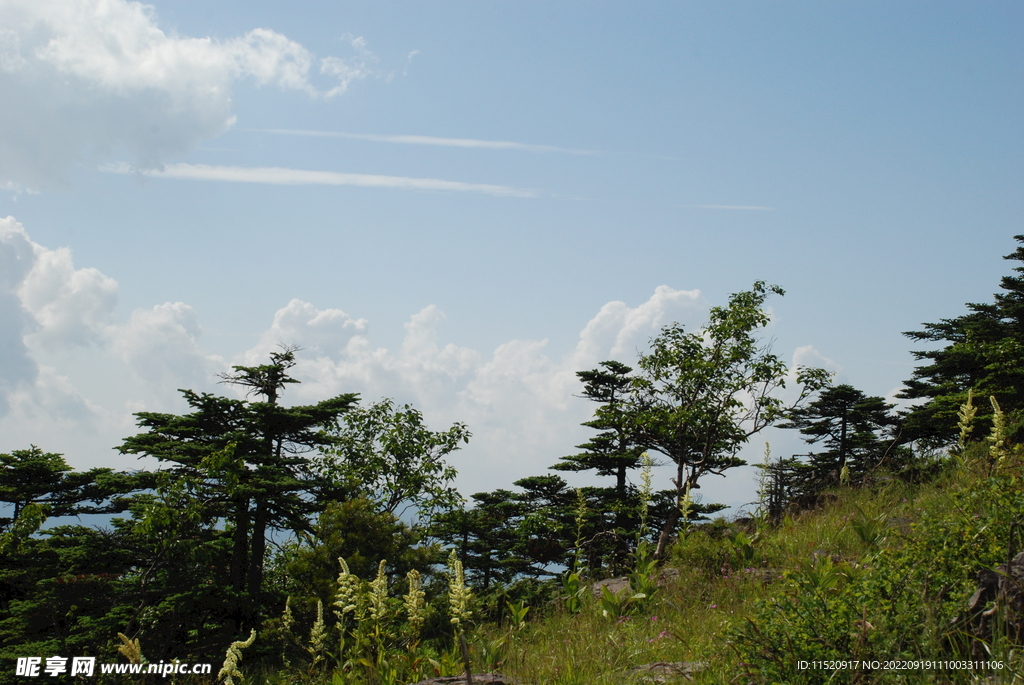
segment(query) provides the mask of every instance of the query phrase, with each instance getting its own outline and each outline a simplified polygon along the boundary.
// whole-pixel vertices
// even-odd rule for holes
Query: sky
[[[153,467],[115,449],[136,430],[134,411],[185,412],[178,388],[232,394],[215,376],[236,364],[262,364],[279,343],[302,347],[285,403],[312,403],[346,391],[413,404],[436,430],[464,421],[474,437],[453,459],[463,494],[509,487],[515,479],[540,474],[586,439],[591,411],[575,374],[609,358],[632,364],[661,327],[674,321],[696,330],[712,307],[758,280],[780,284],[787,295],[770,299],[772,349],[790,363],[823,366],[866,393],[892,398],[916,366],[905,332],[964,312],[964,303],[990,301],[1024,226],[1024,6],[1014,2],[434,2],[339,2],[52,0],[0,0],[0,402],[0,453],[34,445],[63,454],[74,467]],[[739,506],[755,498],[752,467],[704,483],[703,499]],[[777,457],[804,448],[793,434],[775,430],[756,437],[742,456],[760,462],[766,438]]]

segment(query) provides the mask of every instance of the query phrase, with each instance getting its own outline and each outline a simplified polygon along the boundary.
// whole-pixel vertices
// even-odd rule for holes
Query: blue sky
[[[1023,9],[1019,3],[338,2],[164,2],[0,0],[0,218],[0,355],[0,452],[36,444],[80,466],[136,466],[110,449],[133,431],[132,411],[181,411],[176,387],[226,391],[214,378],[231,364],[259,362],[278,341],[304,346],[293,402],[349,391],[416,404],[437,427],[465,420],[476,437],[455,459],[466,494],[541,472],[588,435],[578,424],[590,415],[573,373],[612,356],[629,363],[666,322],[699,326],[708,308],[759,279],[781,284],[788,295],[772,300],[774,350],[795,363],[823,364],[869,394],[891,396],[914,367],[903,331],[962,312],[964,302],[990,300],[1022,225]],[[736,504],[751,499],[749,472],[708,484],[705,497]],[[775,454],[799,449],[792,436],[772,435]]]

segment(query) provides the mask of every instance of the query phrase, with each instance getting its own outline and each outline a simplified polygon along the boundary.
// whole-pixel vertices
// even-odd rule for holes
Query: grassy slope
[[[600,602],[591,599],[577,615],[556,607],[518,631],[485,627],[477,641],[478,651],[490,641],[484,660],[501,660],[495,667],[528,683],[600,684],[630,682],[622,676],[630,668],[657,661],[706,663],[698,682],[970,682],[967,672],[839,672],[829,681],[830,673],[795,670],[796,659],[951,658],[969,656],[969,646],[944,646],[943,639],[958,632],[950,624],[974,588],[973,576],[982,567],[992,568],[1006,558],[1011,524],[1024,516],[1019,451],[994,464],[980,445],[965,468],[952,461],[933,481],[917,485],[883,477],[872,487],[839,489],[820,508],[788,517],[776,528],[765,528],[748,548],[729,538],[740,527],[722,521],[695,529],[682,538],[669,565],[681,571],[641,610],[619,617],[602,615]],[[997,641],[988,647],[1008,666],[990,682],[1014,682],[1013,671],[1024,666],[1013,648]],[[745,532],[750,538],[757,533],[748,526]]]

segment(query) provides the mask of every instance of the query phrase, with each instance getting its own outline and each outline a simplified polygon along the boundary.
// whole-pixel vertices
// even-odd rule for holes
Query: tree
[[[401,521],[391,513],[379,511],[375,503],[358,497],[342,502],[329,502],[319,516],[311,534],[300,536],[284,546],[283,551],[275,558],[282,588],[294,600],[298,599],[315,611],[316,598],[328,605],[333,602],[339,568],[338,559],[344,558],[352,574],[365,579],[374,577],[381,560],[387,560],[387,572],[391,577],[402,578],[410,570],[415,569],[425,574],[429,572],[431,564],[441,562],[442,556],[436,547],[419,545],[420,532]]]
[[[619,500],[624,499],[626,494],[628,470],[637,468],[644,449],[637,443],[631,415],[628,410],[629,391],[632,385],[631,367],[616,361],[604,361],[599,365],[604,368],[577,372],[577,376],[584,384],[583,396],[601,405],[595,411],[593,419],[581,424],[602,431],[587,442],[577,447],[582,453],[561,458],[561,462],[550,468],[557,470],[581,472],[594,469],[599,476],[612,476],[616,478],[615,490]]]
[[[110,469],[73,470],[60,454],[48,453],[34,446],[0,455],[0,500],[11,507],[11,515],[0,520],[0,657],[7,659],[23,654],[60,653],[93,654],[121,627],[119,612],[124,610],[121,580],[139,560],[125,549],[123,538],[114,532],[82,526],[65,525],[41,529],[48,517],[119,513],[131,506],[140,490],[154,486],[153,474],[116,472]]]
[[[940,349],[913,351],[914,358],[925,363],[915,369],[899,398],[927,400],[907,413],[904,438],[935,447],[949,444],[956,438],[957,413],[971,389],[977,397],[995,396],[1005,410],[1024,408],[1024,275],[1024,265],[1012,268],[1016,275],[1001,278],[1000,286],[1004,292],[996,294],[992,303],[967,303],[969,314],[925,324],[923,330],[903,333],[914,341],[948,343]],[[1024,234],[1013,238],[1021,245],[1004,259],[1024,263]],[[989,413],[986,403],[980,403],[979,422],[983,424]]]
[[[645,448],[639,443],[628,400],[633,381],[631,376],[632,368],[617,361],[606,361],[600,363],[601,368],[577,372],[577,376],[584,384],[583,397],[599,403],[593,419],[581,424],[601,431],[585,443],[576,446],[584,452],[564,457],[550,468],[562,471],[595,471],[597,475],[615,477],[615,488],[604,493],[600,506],[602,510],[616,512],[615,526],[624,527],[630,506],[635,509],[637,503],[629,501],[627,473],[638,467]]]
[[[524,509],[513,491],[501,489],[472,495],[474,506],[468,509],[461,503],[433,516],[429,528],[430,536],[457,549],[468,579],[484,593],[497,584],[509,584],[522,575],[530,575],[532,568],[530,560],[521,558],[517,551],[518,536],[516,524]]]
[[[451,486],[457,471],[444,461],[445,457],[469,441],[471,434],[464,423],[455,423],[446,431],[434,432],[426,427],[422,413],[408,404],[398,409],[392,400],[385,399],[366,407],[353,407],[342,416],[339,422],[327,429],[332,442],[314,461],[316,471],[328,481],[343,484],[348,491],[374,502],[380,511],[395,515],[407,507],[413,507],[422,515],[452,506],[459,497]]]
[[[757,281],[751,290],[732,294],[727,307],[712,307],[707,324],[697,332],[687,334],[679,323],[667,325],[651,343],[651,350],[640,358],[641,375],[633,382],[632,407],[644,446],[669,458],[676,468],[673,482],[676,502],[662,528],[654,556],[662,559],[690,492],[699,487],[699,481],[705,474],[718,474],[746,463],[736,455],[750,437],[778,420],[826,382],[827,374],[819,369],[799,369],[798,377],[802,392],[790,408],[772,394],[786,385],[787,365],[754,335],[767,324],[770,318],[762,305],[769,294],[784,294],[781,288]]]
[[[188,482],[209,513],[224,520],[231,544],[225,600],[237,603],[231,619],[237,629],[257,626],[269,529],[307,530],[310,518],[332,496],[338,496],[336,487],[312,476],[305,453],[333,445],[334,439],[325,431],[357,402],[357,394],[343,394],[313,405],[284,407],[278,403],[279,394],[286,384],[298,382],[286,373],[295,363],[295,348],[285,347],[271,354],[271,364],[252,367],[234,366],[234,372],[222,376],[225,382],[241,385],[262,401],[239,400],[185,390],[181,391],[193,412],[181,416],[148,412],[137,413],[138,425],[147,431],[123,441],[121,452],[151,456],[172,466],[165,470],[172,481]]]
[[[848,465],[852,478],[862,476],[882,459],[892,441],[883,439],[883,434],[897,425],[896,417],[890,413],[894,405],[888,403],[881,397],[869,397],[852,386],[844,384],[824,389],[815,401],[791,411],[779,427],[799,430],[808,444],[824,443],[826,452],[810,455],[814,481],[838,480],[840,469]]]
[[[127,500],[120,496],[153,484],[149,474],[131,474],[100,467],[81,473],[71,468],[60,454],[44,452],[33,444],[29,449],[0,454],[0,501],[12,505],[12,517],[0,519],[0,528],[9,525],[18,519],[24,507],[30,504],[43,505],[47,516],[64,516],[99,513],[116,513],[127,510]],[[92,505],[84,504],[91,501]]]

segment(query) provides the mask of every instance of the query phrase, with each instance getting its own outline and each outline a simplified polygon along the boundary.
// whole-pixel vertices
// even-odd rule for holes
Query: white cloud
[[[298,91],[314,96],[332,97],[345,91],[350,84],[373,73],[373,57],[362,39],[350,39],[356,56],[346,60],[331,56],[319,60],[303,46],[270,29],[258,28],[240,37],[222,40],[176,36],[159,29],[153,7],[124,0],[0,0],[0,102],[0,183],[20,187],[46,186],[61,180],[77,160],[127,153],[138,168],[156,168],[171,155],[187,152],[201,140],[220,134],[232,125],[231,88],[238,79]],[[309,78],[314,67],[333,84],[319,90]]]
[[[433,304],[409,318],[403,343],[395,350],[373,346],[366,322],[334,309],[322,310],[295,299],[275,314],[274,323],[254,348],[243,355],[246,364],[259,363],[279,343],[303,346],[294,374],[303,383],[288,389],[295,402],[310,402],[343,392],[359,392],[368,402],[386,396],[417,405],[437,428],[458,420],[467,423],[475,435],[469,446],[456,456],[461,486],[467,493],[511,483],[513,479],[542,472],[585,439],[587,429],[580,427],[594,409],[586,401],[573,397],[581,391],[575,372],[595,367],[600,361],[615,357],[628,364],[662,326],[675,320],[694,325],[705,317],[708,308],[699,291],[680,291],[661,285],[648,300],[633,308],[622,302],[607,303],[583,329],[575,345],[556,350],[548,340],[509,340],[489,354],[451,343],[440,345],[438,329],[446,317]]]
[[[844,375],[844,371],[841,365],[837,362],[823,355],[812,345],[807,345],[796,348],[792,357],[791,374],[795,380],[796,369],[800,367],[817,368],[822,368],[832,373],[835,379],[841,379]]]
[[[36,445],[55,428],[61,427],[78,431],[95,432],[96,424],[103,419],[103,411],[93,403],[87,400],[69,380],[52,367],[41,365],[32,383],[22,384],[6,397],[7,409],[16,419],[15,423],[46,427],[34,441]]]
[[[0,360],[0,418],[8,412],[12,395],[26,385],[33,382],[38,374],[38,367],[24,341],[24,336],[34,331],[36,325],[34,319],[23,305],[18,293],[22,281],[30,272],[35,261],[35,244],[30,241],[22,226],[12,217],[0,218]]]
[[[691,324],[702,320],[708,307],[698,291],[678,291],[662,285],[638,307],[615,301],[602,306],[574,343],[556,344],[546,340],[512,339],[488,353],[442,340],[443,311],[431,304],[408,319],[402,344],[391,350],[372,343],[369,321],[336,308],[319,308],[295,298],[277,312],[253,349],[237,355],[235,364],[260,364],[279,343],[302,346],[295,374],[302,384],[288,388],[286,402],[313,402],[343,392],[360,392],[367,402],[387,396],[420,407],[438,429],[459,420],[468,424],[476,437],[454,460],[462,474],[459,485],[469,492],[511,483],[516,478],[541,472],[584,439],[588,430],[579,426],[594,408],[574,396],[580,389],[575,373],[612,357],[629,363],[663,324],[676,320]],[[130,468],[133,459],[110,456],[109,450],[133,432],[132,411],[183,411],[176,388],[231,392],[214,388],[217,372],[228,369],[228,362],[204,351],[199,314],[185,303],[167,303],[134,311],[122,322],[116,316],[117,282],[94,269],[75,267],[69,249],[50,249],[32,242],[21,225],[12,218],[0,220],[0,325],[3,361],[0,377],[0,452],[34,443],[51,450],[66,450],[75,465],[113,464]]]
[[[109,323],[117,298],[117,282],[92,268],[75,270],[68,247],[49,251],[35,244],[36,258],[31,270],[21,282],[18,291],[22,304],[32,314],[39,326],[38,330],[29,336],[29,346],[44,346],[81,345],[93,343]]]
[[[196,311],[183,303],[168,303],[132,313],[125,323],[117,323],[114,318],[118,287],[115,280],[91,268],[76,269],[68,248],[49,249],[32,241],[21,224],[12,217],[0,219],[0,359],[0,417],[12,412],[20,417],[47,417],[48,421],[92,422],[98,406],[78,390],[67,375],[73,371],[76,376],[104,375],[97,370],[103,367],[111,382],[124,382],[123,374],[137,381],[124,389],[133,398],[173,395],[178,387],[207,387],[213,374],[225,367],[222,359],[201,353],[198,342],[201,332]],[[63,363],[66,368],[54,369],[55,363]]]
[[[354,319],[339,309],[318,310],[310,304],[294,298],[288,305],[275,313],[272,325],[261,337],[261,341],[257,348],[246,352],[246,363],[254,364],[261,363],[278,343],[292,344],[292,341],[300,340],[304,349],[321,356],[335,354],[343,350],[352,337],[365,334],[368,328],[368,321],[364,319]]]
[[[590,150],[569,149],[554,146],[530,144],[517,142],[413,135],[362,134],[330,131],[279,129],[247,129],[253,132],[284,135],[338,138],[398,144],[423,145],[449,147],[529,151],[530,152],[557,152],[581,155],[594,155],[598,152]]]
[[[175,179],[269,184],[278,185],[343,185],[363,187],[484,193],[489,195],[517,197],[535,197],[539,195],[537,191],[498,185],[468,183],[448,180],[306,170],[275,167],[248,167],[197,165],[180,163],[168,165],[158,170],[146,170],[141,172],[146,176]],[[134,169],[124,164],[107,165],[103,170],[118,173],[132,173]]]
[[[254,347],[235,356],[231,363],[259,365],[280,342],[302,346],[294,372],[301,384],[287,388],[286,403],[315,402],[339,393],[359,392],[367,402],[387,396],[419,407],[436,430],[457,421],[466,422],[475,437],[452,461],[460,471],[459,487],[466,494],[510,485],[516,479],[540,473],[586,439],[590,431],[578,424],[589,419],[595,406],[577,396],[582,388],[575,374],[610,358],[631,364],[661,327],[676,320],[692,330],[706,319],[708,304],[700,293],[661,286],[640,304],[608,302],[583,326],[576,341],[512,339],[487,352],[443,340],[444,313],[432,304],[408,318],[402,343],[391,350],[373,342],[369,321],[336,308],[320,308],[296,298],[277,311]],[[124,320],[117,320],[115,281],[93,269],[74,267],[69,250],[54,250],[35,244],[12,217],[0,221],[0,452],[34,443],[53,451],[64,451],[75,466],[111,465],[124,468],[136,466],[134,458],[115,456],[110,450],[135,431],[132,411],[184,411],[176,388],[233,392],[216,384],[216,374],[227,369],[230,363],[205,351],[199,313],[185,303],[166,303],[134,311]],[[704,492],[709,501],[736,501],[734,481],[710,481]],[[808,345],[795,351],[792,363],[839,368]]]
[[[201,332],[197,314],[191,306],[178,302],[158,305],[146,310],[140,309],[133,312],[128,322],[122,325],[112,325],[105,331],[108,348],[129,367],[134,375],[148,386],[170,392],[172,388],[206,386],[214,374],[223,369],[223,361],[217,357],[204,355],[200,350],[198,342]]]

